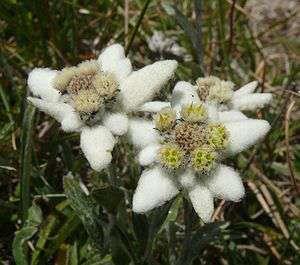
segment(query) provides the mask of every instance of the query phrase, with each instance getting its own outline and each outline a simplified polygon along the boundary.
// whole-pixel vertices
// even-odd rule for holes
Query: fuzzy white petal
[[[138,156],[138,160],[140,164],[140,165],[145,166],[149,165],[157,161],[157,159],[158,151],[161,145],[159,144],[152,144],[145,147],[145,148],[141,150]]]
[[[204,104],[207,110],[209,120],[212,122],[217,122],[219,119],[219,113],[217,107],[215,103],[206,103]]]
[[[164,108],[171,107],[171,106],[170,102],[156,101],[150,101],[152,102],[147,102],[140,107],[139,110],[140,111],[149,112],[153,112],[155,113],[160,111]]]
[[[192,169],[188,169],[183,172],[183,173],[178,176],[178,180],[182,186],[188,190],[189,190],[195,186],[197,182],[196,183],[196,178],[195,174]]]
[[[153,128],[155,127],[153,123],[153,122],[148,121],[141,119],[133,119],[129,121],[129,128],[128,130],[129,136],[132,142],[136,147],[141,148],[142,148],[150,144],[157,143],[159,142],[160,138],[159,133]]]
[[[155,167],[152,169],[143,171],[133,198],[133,212],[143,213],[148,211],[163,204],[175,196],[179,192],[176,186],[164,170],[159,167]]]
[[[269,104],[272,99],[272,94],[268,93],[256,93],[252,94],[239,97],[234,97],[232,100],[232,106],[234,109],[243,110],[254,110],[258,108],[261,108],[268,104]]]
[[[245,194],[245,190],[243,184],[239,175],[233,168],[222,165],[220,165],[214,174],[207,179],[206,185],[211,192],[212,192],[214,196],[223,199],[233,201],[239,201],[244,195]]]
[[[205,222],[210,222],[211,218],[214,208],[213,197],[209,189],[204,186],[200,185],[198,185],[188,193],[195,210],[201,219]]]
[[[128,119],[126,114],[120,113],[108,113],[104,118],[103,122],[104,126],[110,130],[114,135],[123,135],[127,132],[128,128]]]
[[[253,81],[243,86],[239,89],[234,92],[233,97],[238,97],[249,94],[253,93],[258,85],[258,82],[257,81]]]
[[[175,86],[173,90],[172,97],[172,108],[173,106],[176,110],[180,110],[182,106],[186,104],[197,103],[197,104],[200,103],[200,100],[197,93],[196,89],[190,83],[183,81],[179,81]]]
[[[42,111],[48,114],[54,118],[59,122],[60,122],[63,130],[67,132],[75,131],[79,131],[83,124],[74,109],[69,105],[65,103],[61,102],[50,102],[40,99],[36,98],[28,97],[28,101],[30,102],[36,107]]]
[[[132,111],[137,110],[147,101],[152,99],[153,97],[172,76],[177,66],[177,62],[173,60],[163,60],[165,61],[160,61],[147,66],[137,71],[135,71],[122,82],[120,86],[120,98],[123,106],[126,111]]]
[[[104,49],[104,50],[100,55],[98,59],[98,61],[103,71],[112,73],[115,75],[119,82],[122,82],[132,71],[132,66],[130,60],[125,57],[124,48],[119,44],[114,44]]]
[[[96,127],[84,127],[81,134],[80,143],[81,148],[92,168],[97,171],[100,171],[105,168],[109,165],[112,159],[111,153],[115,144],[115,140],[113,136],[109,130],[103,126],[100,125]]]
[[[54,88],[52,84],[53,80],[57,74],[57,71],[49,69],[50,68],[35,68],[29,73],[28,80],[28,85],[33,95],[37,96],[45,100],[53,102],[57,102],[60,98],[61,95],[59,91]]]
[[[242,121],[223,123],[229,132],[229,145],[228,150],[230,154],[235,154],[240,152],[248,148],[256,143],[256,142],[264,137],[270,129],[270,126],[268,122],[264,120],[252,119],[248,119]]]
[[[241,121],[249,118],[242,113],[242,112],[235,110],[231,110],[229,111],[225,111],[219,112],[219,122],[228,122]]]

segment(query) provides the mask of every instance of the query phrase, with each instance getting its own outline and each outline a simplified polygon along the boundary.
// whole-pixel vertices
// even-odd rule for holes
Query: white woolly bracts
[[[148,101],[153,97],[172,76],[177,66],[177,62],[173,60],[159,61],[133,72],[130,60],[125,56],[123,47],[117,43],[108,47],[102,52],[97,60],[85,61],[74,67],[65,67],[60,71],[52,70],[48,68],[35,68],[28,75],[28,85],[34,97],[28,97],[28,101],[41,110],[54,118],[60,123],[63,130],[69,132],[75,131],[80,133],[80,146],[91,166],[94,170],[99,171],[108,166],[112,159],[111,153],[116,141],[116,137],[125,134],[128,129],[128,113],[139,110]]]
[[[214,76],[207,76],[209,77],[199,78],[196,81],[196,85],[193,85],[187,82],[178,82],[175,87],[173,91],[173,100],[172,104],[176,107],[178,101],[183,102],[190,100],[194,102],[200,101],[209,104],[213,104],[217,105],[219,110],[223,109],[232,110],[239,110],[243,111],[248,110],[253,110],[263,107],[271,102],[272,96],[270,93],[254,93],[254,92],[258,85],[257,81],[250,82],[239,89],[234,91],[234,85],[231,81],[227,81],[221,80]]]
[[[186,190],[196,212],[205,223],[210,221],[214,208],[214,197],[234,201],[238,201],[244,196],[245,192],[240,176],[233,168],[223,165],[222,161],[225,157],[233,155],[248,148],[264,137],[271,127],[266,120],[250,119],[238,110],[218,111],[218,101],[228,102],[232,99],[234,92],[230,92],[233,84],[229,82],[225,84],[227,92],[206,94],[207,98],[211,98],[212,102],[201,99],[194,86],[186,82],[179,82],[174,88],[171,107],[165,103],[166,107],[161,109],[153,115],[153,122],[140,119],[129,122],[129,135],[133,143],[140,151],[138,158],[139,163],[148,168],[143,171],[133,198],[133,211],[143,213],[163,204],[175,196],[182,188]],[[204,90],[208,80],[197,80]],[[215,83],[217,79],[211,78],[210,82]],[[220,87],[215,87],[216,91],[220,91]],[[148,109],[151,104],[147,103]],[[154,107],[157,108],[157,102]]]

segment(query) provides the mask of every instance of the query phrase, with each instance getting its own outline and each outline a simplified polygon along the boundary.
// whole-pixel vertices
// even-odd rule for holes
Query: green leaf
[[[31,226],[27,227],[23,227],[20,231],[16,232],[12,247],[13,254],[16,265],[28,265],[29,263],[27,259],[27,248],[26,243],[29,239],[33,237],[34,234],[38,231],[37,227]]]
[[[165,221],[168,215],[170,208],[171,207],[174,200],[171,200],[163,205],[163,206],[157,208],[153,210],[149,217],[149,233],[146,250],[145,251],[146,255],[146,259],[151,255],[153,243],[154,239],[161,227]]]
[[[165,220],[159,231],[159,233],[164,229],[166,225],[167,225],[171,222],[175,222],[176,221],[179,209],[182,203],[182,197],[179,195],[173,202],[171,207]]]
[[[203,50],[202,45],[201,32],[198,27],[196,28],[191,24],[186,16],[174,5],[164,4],[163,6],[165,10],[169,15],[174,16],[176,21],[188,37],[190,40],[194,49],[195,53],[197,57],[198,64],[202,67],[202,63],[203,59],[202,58]],[[200,19],[200,15],[196,17]],[[199,4],[196,6],[199,7]],[[199,11],[199,9],[196,10]]]
[[[122,265],[129,264],[130,260],[130,254],[127,248],[129,246],[127,246],[123,243],[119,229],[115,226],[111,231],[110,237],[111,243],[112,255],[112,259],[115,265]]]
[[[97,205],[91,196],[86,195],[81,188],[78,180],[76,180],[71,176],[64,176],[64,189],[67,197],[70,202],[70,204],[73,209],[82,222],[85,228],[93,243],[98,249],[102,249],[103,236]]]
[[[216,241],[220,238],[222,232],[227,226],[225,222],[217,222],[215,223],[207,224],[202,227],[195,233],[190,237],[186,238],[186,239],[183,245],[183,250],[180,259],[179,259],[177,264],[180,265],[187,265],[192,263],[194,259],[201,255],[201,250],[202,250],[207,246]]]
[[[65,241],[69,236],[71,236],[74,231],[79,227],[80,223],[80,221],[75,213],[71,213],[65,223],[59,228],[55,237],[55,238],[49,241],[49,246],[48,246],[46,251],[48,256],[50,256],[50,257],[55,254],[55,253]]]
[[[75,243],[69,247],[68,251],[68,255],[69,259],[68,265],[77,265],[79,264],[78,255],[78,245],[76,240]]]
[[[148,225],[148,221],[146,215],[142,214],[137,214],[133,212],[132,213],[132,219],[134,232],[136,236],[136,237],[140,243],[141,249],[144,250],[146,246],[148,239],[149,232]]]
[[[38,238],[37,242],[35,246],[35,249],[32,255],[31,264],[31,265],[35,265],[40,264],[49,257],[49,252],[47,252],[48,256],[47,255],[43,256],[45,253],[46,247],[45,249],[46,244],[49,239],[51,234],[59,222],[59,219],[56,213],[51,213],[44,222],[41,226],[38,234]],[[58,204],[55,208],[56,211],[60,212],[68,206],[68,204],[67,200],[64,200],[64,201]]]
[[[123,192],[119,188],[111,186],[107,186],[102,188],[93,190],[91,194],[92,196],[99,205],[105,208],[108,212],[112,213],[116,213],[118,209],[119,203],[123,200],[124,196]]]
[[[38,207],[35,203],[29,208],[28,212],[28,216],[27,223],[28,221],[28,226],[36,226],[41,224],[42,222],[42,212],[39,206]]]
[[[33,124],[35,109],[32,105],[27,105],[25,111],[23,119],[21,139],[21,191],[22,213],[23,224],[27,218],[28,213],[28,209],[30,206],[30,181],[31,175],[32,145],[32,140]]]
[[[107,255],[104,257],[102,259],[100,255],[96,255],[81,265],[114,265],[114,263],[112,261],[112,257],[111,255]]]
[[[149,234],[149,238],[152,239],[154,238],[157,233],[161,228],[161,227],[165,221],[169,213],[169,211],[171,207],[174,200],[171,200],[162,206],[155,209],[154,209],[150,215],[149,220],[150,218]]]

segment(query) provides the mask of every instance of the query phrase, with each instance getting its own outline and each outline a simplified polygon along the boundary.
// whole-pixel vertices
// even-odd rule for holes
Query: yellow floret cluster
[[[167,107],[162,110],[154,116],[154,122],[157,129],[161,131],[165,131],[170,129],[174,126],[176,119],[176,114],[172,109]]]
[[[180,114],[180,118],[176,119],[176,113],[170,108],[164,109],[153,117],[156,128],[160,133],[163,140],[163,144],[159,151],[159,161],[163,167],[173,170],[183,169],[188,167],[201,174],[208,174],[214,169],[217,162],[220,158],[221,152],[227,148],[229,135],[224,125],[220,123],[210,123],[208,120],[208,114],[204,105],[193,103],[182,107]]]
[[[170,144],[166,144],[168,145],[164,145],[159,151],[159,155],[161,163],[168,168],[173,169],[177,169],[182,165],[183,157],[184,154],[183,153],[178,146]]]

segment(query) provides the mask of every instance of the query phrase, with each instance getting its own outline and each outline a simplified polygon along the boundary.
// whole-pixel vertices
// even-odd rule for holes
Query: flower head
[[[139,110],[142,105],[152,98],[171,77],[175,70],[177,65],[176,61],[170,60],[160,61],[136,71],[132,71],[132,67],[129,59],[125,57],[124,50],[122,46],[118,44],[114,44],[103,51],[97,60],[90,60],[82,62],[76,66],[66,67],[59,71],[42,68],[36,68],[29,74],[28,81],[29,88],[34,96],[27,98],[30,102],[41,110],[52,116],[60,122],[64,131],[76,131],[81,133],[80,145],[92,168],[98,171],[108,166],[112,159],[111,152],[116,141],[113,135],[122,135],[126,133],[128,128],[128,113]]]
[[[169,125],[168,130],[161,129],[161,123],[154,123],[161,136],[161,141],[165,144],[159,149],[160,157],[159,161],[163,167],[177,169],[189,167],[202,174],[209,174],[218,158],[218,152],[227,147],[229,134],[224,125],[212,123],[208,120],[207,111],[204,105],[191,104],[182,106],[181,112],[181,118],[176,120],[176,125],[170,126]],[[167,109],[163,109],[154,116],[154,120],[161,116],[165,115]],[[170,108],[167,113],[174,113]],[[174,119],[171,124],[175,123]]]
[[[259,83],[255,81],[249,83],[237,90],[233,91],[234,84],[230,81],[222,80],[214,76],[209,76],[202,78],[197,78],[195,86],[186,82],[178,82],[173,91],[172,104],[175,109],[180,105],[191,103],[201,103],[215,105],[217,106],[218,110],[238,110],[236,111],[253,110],[263,107],[271,102],[272,96],[270,93],[253,93]]]
[[[192,85],[186,82],[180,82],[175,86],[172,101],[172,107],[167,110],[176,113],[176,122],[166,130],[159,128],[155,119],[165,111],[161,110],[154,115],[154,122],[141,120],[133,120],[129,126],[129,133],[134,144],[141,149],[138,158],[141,165],[149,167],[142,174],[133,198],[133,211],[138,212],[145,212],[163,204],[177,194],[181,189],[185,189],[196,211],[203,221],[209,222],[213,211],[213,198],[218,197],[226,200],[237,201],[243,197],[245,192],[242,182],[238,174],[233,168],[223,165],[222,161],[228,157],[244,150],[263,138],[270,128],[269,122],[262,120],[250,119],[240,112],[235,110],[219,112],[217,103],[204,102],[198,97],[198,93]],[[211,83],[218,79],[211,78]]]
[[[232,82],[228,81],[221,80],[218,78],[214,76],[211,76],[203,78],[198,78],[196,81],[196,88],[199,96],[202,101],[215,101],[218,103],[223,103],[228,102],[231,98],[233,94],[233,89],[234,85]]]

